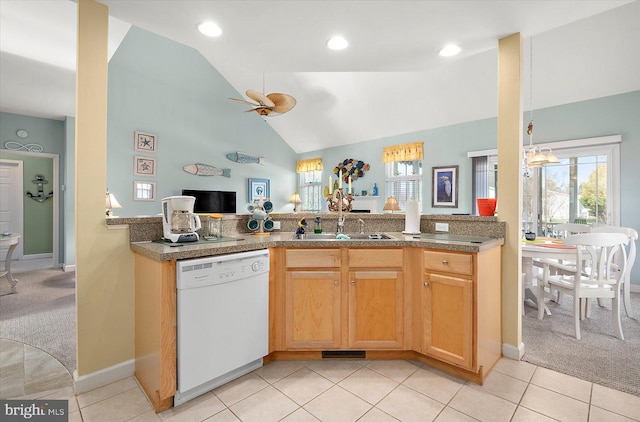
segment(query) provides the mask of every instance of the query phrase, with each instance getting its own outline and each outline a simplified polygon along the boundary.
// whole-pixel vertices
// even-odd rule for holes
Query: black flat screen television
[[[200,190],[182,189],[182,195],[187,196],[192,196],[196,198],[194,208],[194,213],[236,213],[236,192],[230,191],[214,191]]]

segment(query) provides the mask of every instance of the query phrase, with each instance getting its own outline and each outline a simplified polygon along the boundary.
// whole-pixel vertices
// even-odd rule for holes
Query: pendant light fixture
[[[525,173],[532,168],[539,167],[546,164],[552,164],[560,162],[553,152],[550,147],[544,147],[540,148],[533,144],[533,134],[534,130],[533,119],[533,39],[531,36],[530,57],[530,121],[527,127],[527,133],[529,137],[529,147],[524,152],[524,157]]]

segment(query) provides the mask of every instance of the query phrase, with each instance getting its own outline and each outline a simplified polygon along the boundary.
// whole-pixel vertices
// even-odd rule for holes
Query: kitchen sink
[[[395,240],[396,238],[384,233],[344,233],[344,235],[348,236],[350,240]],[[338,233],[307,233],[309,234],[297,235],[293,235],[292,239],[295,240],[349,240],[347,239],[337,239]]]

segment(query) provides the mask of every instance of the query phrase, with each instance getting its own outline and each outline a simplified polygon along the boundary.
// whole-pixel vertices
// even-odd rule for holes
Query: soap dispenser
[[[315,224],[314,233],[322,233],[321,218],[320,216],[316,216],[315,219]]]

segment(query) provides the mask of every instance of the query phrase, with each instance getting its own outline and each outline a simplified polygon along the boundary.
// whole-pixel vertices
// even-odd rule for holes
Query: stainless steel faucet
[[[360,234],[364,234],[365,233],[364,228],[365,228],[365,224],[363,220],[362,219],[358,219],[358,222],[360,226]]]
[[[338,200],[338,208],[337,233],[344,233],[344,225],[346,217],[347,216],[343,216],[343,209],[342,211],[344,195],[342,190],[336,189],[333,195],[334,200]]]

